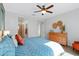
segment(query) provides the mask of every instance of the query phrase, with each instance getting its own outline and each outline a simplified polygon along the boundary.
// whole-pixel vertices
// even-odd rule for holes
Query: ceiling
[[[50,11],[54,11],[53,12],[52,14],[46,13],[45,15],[41,15],[40,11],[39,13],[35,13],[33,12],[40,9],[36,7],[37,4],[41,6],[43,5],[48,6],[52,4],[50,3],[4,3],[4,6],[6,11],[15,13],[25,16],[26,18],[30,18],[31,17],[35,18],[39,20],[47,19],[57,15],[71,11],[75,9],[79,8],[79,3],[53,3],[54,7],[49,9]]]

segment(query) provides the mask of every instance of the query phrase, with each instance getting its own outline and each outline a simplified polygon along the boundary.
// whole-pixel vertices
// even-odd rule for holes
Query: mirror
[[[22,17],[18,17],[18,33],[23,39],[25,36],[25,27],[24,18]]]
[[[58,21],[54,23],[53,23],[52,27],[55,29],[59,28],[59,29],[62,33],[65,32],[65,26],[62,21],[58,20],[60,21]]]

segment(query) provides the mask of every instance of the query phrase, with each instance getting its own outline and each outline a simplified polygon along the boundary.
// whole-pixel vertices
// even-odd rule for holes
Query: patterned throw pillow
[[[24,40],[18,33],[17,35],[16,33],[15,38],[17,41],[19,45],[23,45],[24,44]]]

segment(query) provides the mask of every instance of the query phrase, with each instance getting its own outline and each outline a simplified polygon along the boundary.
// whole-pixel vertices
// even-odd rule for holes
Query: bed
[[[21,46],[21,45],[16,48],[15,49],[15,55],[18,56],[62,56],[65,55],[63,56],[69,55],[71,54],[66,53],[63,48],[62,48],[60,44],[59,44],[55,42],[47,40],[49,39],[38,37],[33,37],[31,38],[25,38],[25,44]]]
[[[15,56],[15,46],[13,42],[12,38],[9,37],[9,35],[7,35],[3,37],[1,42],[0,43],[0,56]]]
[[[57,42],[50,41],[46,38],[37,37],[25,38],[24,41],[25,39],[24,43],[25,41],[24,45],[20,45],[16,47],[15,46],[15,45],[12,38],[8,35],[7,36],[6,35],[0,43],[0,56],[70,56],[72,55],[64,51],[60,44],[56,43]]]

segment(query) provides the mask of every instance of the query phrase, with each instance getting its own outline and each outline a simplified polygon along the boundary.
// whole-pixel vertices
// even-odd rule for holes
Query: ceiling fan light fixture
[[[45,14],[47,12],[44,10],[40,12],[44,13],[42,14]]]

